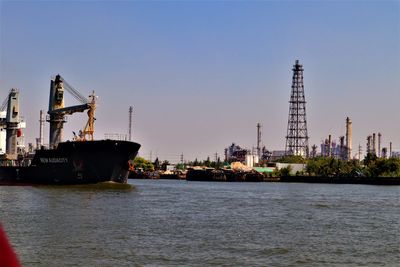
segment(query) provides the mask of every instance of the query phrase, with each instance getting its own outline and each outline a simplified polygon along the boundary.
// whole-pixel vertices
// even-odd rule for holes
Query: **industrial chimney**
[[[373,133],[372,138],[372,153],[375,155],[377,155],[376,150],[377,152],[376,145],[376,135],[377,134]]]
[[[378,133],[378,156],[380,159],[381,155],[381,137],[382,137],[381,133]]]
[[[330,133],[328,136],[328,157],[331,157],[332,155],[332,138]]]
[[[370,134],[367,138],[367,152],[366,150],[367,154],[373,153],[372,152],[372,144],[370,143],[372,143],[371,139],[372,141],[372,137]]]
[[[257,150],[257,155],[260,160],[261,156],[261,146],[260,148],[261,140],[261,124],[259,123],[257,123]]]

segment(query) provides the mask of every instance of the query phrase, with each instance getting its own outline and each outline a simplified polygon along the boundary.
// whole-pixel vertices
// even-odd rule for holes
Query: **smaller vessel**
[[[10,91],[8,98],[6,119],[0,121],[1,126],[6,128],[6,153],[0,156],[0,185],[43,184],[85,184],[109,181],[120,183],[127,183],[129,172],[129,162],[134,159],[141,145],[135,142],[116,140],[93,140],[96,103],[96,97],[93,91],[89,101],[71,86],[67,84],[61,76],[57,75],[51,82],[48,120],[50,124],[49,147],[42,145],[42,135],[39,139],[36,151],[32,154],[17,149],[17,137],[20,129],[18,127],[20,121],[19,112],[19,91],[14,89]],[[78,135],[74,134],[73,141],[62,142],[63,125],[66,121],[64,116],[88,110],[88,122]],[[69,91],[83,103],[79,106],[64,107],[64,83]]]
[[[212,168],[201,168],[195,167],[193,168],[189,168],[186,174],[186,180],[189,181],[210,181],[221,182],[226,181],[226,177],[223,170],[219,170]]]

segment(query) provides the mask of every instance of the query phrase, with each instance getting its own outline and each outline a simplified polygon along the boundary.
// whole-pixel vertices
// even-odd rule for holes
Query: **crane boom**
[[[50,114],[62,114],[71,115],[76,112],[81,112],[85,111],[85,110],[90,108],[89,104],[87,103],[85,104],[79,105],[62,108],[53,110],[48,112]]]
[[[0,111],[5,111],[8,105],[9,96],[12,90],[11,88],[7,94],[7,96],[0,107]]]

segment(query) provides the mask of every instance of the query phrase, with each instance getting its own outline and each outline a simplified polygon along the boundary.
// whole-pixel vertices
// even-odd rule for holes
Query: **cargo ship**
[[[127,183],[129,173],[130,163],[138,153],[140,144],[131,141],[113,140],[93,140],[96,103],[96,97],[93,92],[87,99],[65,81],[61,76],[57,75],[50,83],[50,98],[47,120],[50,124],[49,143],[46,147],[43,143],[43,120],[41,116],[40,136],[37,140],[36,150],[31,153],[18,146],[18,138],[20,134],[19,97],[19,91],[15,89],[10,90],[7,100],[3,106],[7,106],[6,118],[0,119],[1,132],[6,132],[5,141],[5,153],[0,156],[0,185],[60,185],[89,184],[110,181],[118,183]],[[87,110],[88,120],[85,127],[79,131],[79,135],[74,134],[72,141],[62,141],[63,126],[66,121],[64,116]],[[79,105],[64,108],[64,92],[65,88],[82,103]]]

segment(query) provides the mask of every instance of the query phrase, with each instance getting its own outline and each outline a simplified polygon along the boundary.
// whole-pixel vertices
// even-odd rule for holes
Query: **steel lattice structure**
[[[289,112],[288,122],[285,151],[285,155],[296,155],[306,157],[308,157],[309,153],[308,139],[309,139],[307,132],[306,107],[306,103],[305,98],[303,80],[303,66],[299,64],[299,60],[296,60],[292,70],[293,70],[293,77],[292,82]]]

